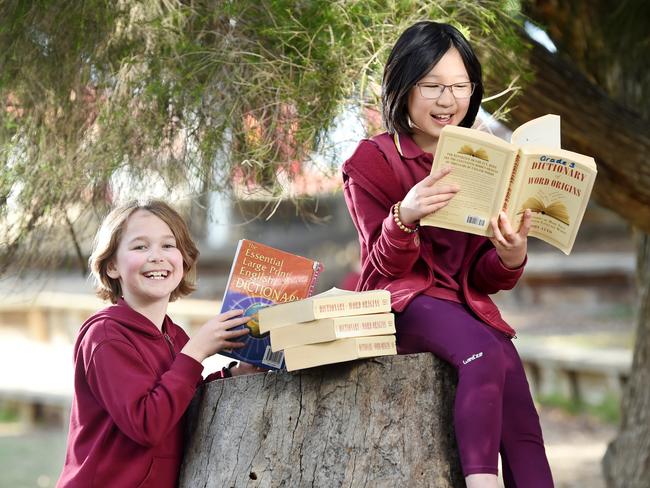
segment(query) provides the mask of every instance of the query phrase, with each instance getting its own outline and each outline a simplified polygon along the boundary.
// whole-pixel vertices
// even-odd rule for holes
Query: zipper
[[[165,332],[164,331],[163,335],[169,348],[172,358],[173,359],[175,359],[175,350],[174,352],[173,344],[169,335]]]

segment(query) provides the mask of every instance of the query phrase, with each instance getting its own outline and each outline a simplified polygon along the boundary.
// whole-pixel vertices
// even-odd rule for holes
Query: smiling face
[[[157,216],[145,210],[137,210],[131,214],[126,223],[125,228],[114,256],[108,264],[107,273],[110,278],[119,280],[124,299],[134,309],[158,304],[166,306],[172,292],[177,288],[183,277],[183,257],[177,246],[176,239],[169,226]]]
[[[425,151],[434,153],[441,130],[446,125],[459,125],[466,115],[470,104],[470,98],[455,99],[449,88],[445,89],[442,95],[437,99],[427,99],[421,96],[419,86],[413,86],[409,92],[408,105],[408,113],[411,121],[412,135],[415,142]],[[427,74],[417,82],[449,85],[470,81],[469,77],[461,56],[455,48],[450,48]]]

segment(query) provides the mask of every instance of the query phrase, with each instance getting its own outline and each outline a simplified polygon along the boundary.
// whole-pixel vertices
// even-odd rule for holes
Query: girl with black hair
[[[385,68],[382,89],[382,114],[387,133],[361,141],[353,155],[343,165],[345,199],[358,232],[361,249],[361,274],[356,290],[385,289],[391,291],[393,309],[396,313],[398,352],[403,353],[432,352],[454,366],[459,373],[454,410],[454,426],[464,475],[469,488],[496,488],[498,459],[501,454],[505,487],[545,488],[553,486],[539,422],[521,361],[512,343],[515,332],[503,319],[488,295],[514,287],[525,266],[531,215],[528,209],[516,231],[503,213],[490,222],[495,237],[489,238],[443,229],[417,226],[419,219],[445,206],[463,188],[444,182],[449,168],[430,174],[435,150],[441,130],[446,125],[473,126],[483,95],[481,66],[470,45],[458,30],[447,24],[426,21],[416,23],[405,31],[392,49]]]

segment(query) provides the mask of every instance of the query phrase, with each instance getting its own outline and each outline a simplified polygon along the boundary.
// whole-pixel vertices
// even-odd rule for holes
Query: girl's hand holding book
[[[490,223],[494,236],[490,238],[502,263],[508,268],[515,269],[521,266],[525,261],[527,250],[527,238],[531,225],[532,213],[529,208],[525,210],[518,232],[514,232],[511,223],[504,212],[500,212],[498,216],[492,218]]]
[[[451,168],[447,167],[429,175],[411,188],[401,203],[399,209],[400,213],[399,217],[402,223],[406,225],[411,225],[416,223],[423,217],[443,208],[460,189],[457,184],[439,184],[439,181],[451,172]]]
[[[238,329],[229,330],[235,327],[244,324],[250,320],[251,316],[243,316],[243,310],[231,310],[221,314],[214,318],[206,322],[188,342],[183,348],[181,352],[201,362],[208,357],[224,349],[242,348],[246,344],[242,342],[232,342],[235,340],[249,333],[249,329],[245,327]]]

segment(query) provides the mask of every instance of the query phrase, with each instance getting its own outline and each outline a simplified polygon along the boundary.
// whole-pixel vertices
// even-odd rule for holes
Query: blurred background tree
[[[605,465],[610,486],[645,487],[650,476],[650,243],[650,167],[646,156],[650,147],[650,74],[644,62],[649,48],[650,4],[642,0],[627,0],[612,4],[603,0],[532,0],[522,3],[525,13],[548,32],[558,49],[553,53],[531,42],[520,27],[524,22],[519,1],[381,1],[267,0],[209,1],[145,0],[141,2],[94,0],[65,2],[5,0],[0,5],[0,226],[0,276],[25,261],[58,264],[62,249],[76,248],[80,269],[86,269],[82,239],[94,230],[86,224],[116,199],[149,194],[153,185],[167,187],[170,199],[191,201],[200,209],[211,190],[231,195],[234,188],[265,192],[271,201],[287,197],[285,185],[311,163],[312,153],[327,146],[327,132],[337,116],[350,107],[376,107],[383,62],[399,32],[416,20],[433,19],[457,24],[477,48],[486,70],[487,96],[511,88],[506,95],[485,105],[486,110],[507,112],[512,126],[548,112],[562,116],[564,147],[596,156],[599,167],[594,199],[623,216],[638,228],[639,309],[633,369],[624,400],[620,435],[610,446]],[[525,85],[525,96],[517,98],[517,106],[502,107],[517,92],[517,84]],[[534,69],[534,79],[528,76],[528,60]]]
[[[283,186],[309,165],[312,153],[325,148],[327,130],[346,107],[376,106],[383,62],[399,32],[416,20],[433,18],[459,26],[476,45],[486,63],[488,93],[501,91],[520,75],[526,47],[516,32],[520,22],[517,2],[499,1],[462,2],[283,0],[194,1],[148,0],[140,2],[96,0],[63,2],[6,0],[0,5],[0,159],[0,221],[4,229],[0,249],[0,276],[23,258],[57,264],[62,247],[76,249],[80,269],[85,270],[85,255],[81,244],[90,213],[101,213],[116,199],[150,194],[153,185],[165,185],[171,199],[190,199],[201,209],[210,191],[231,194],[233,188],[265,192],[270,201],[288,197]]]

